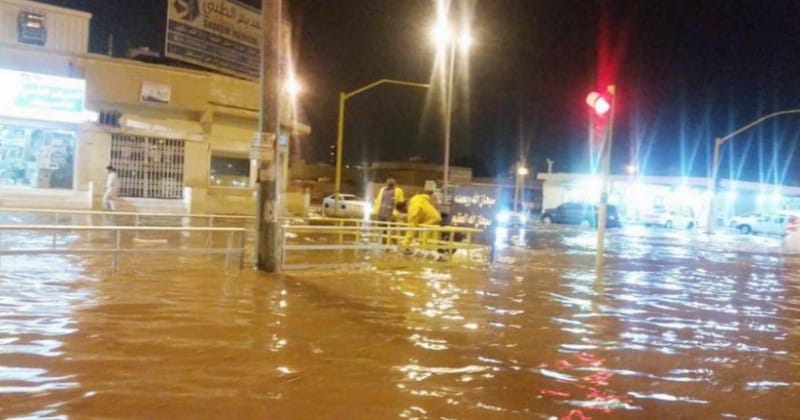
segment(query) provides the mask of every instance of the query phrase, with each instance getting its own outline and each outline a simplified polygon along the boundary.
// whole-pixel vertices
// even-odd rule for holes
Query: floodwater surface
[[[797,418],[800,407],[800,260],[774,252],[774,244],[762,239],[637,230],[610,233],[605,269],[596,276],[591,232],[551,229],[517,241],[521,246],[501,249],[491,267],[454,268],[409,257],[406,265],[355,271],[308,271],[270,275],[250,271],[224,271],[221,258],[166,256],[123,257],[121,272],[112,273],[108,257],[4,257],[0,263],[0,416],[44,418],[467,418]]]

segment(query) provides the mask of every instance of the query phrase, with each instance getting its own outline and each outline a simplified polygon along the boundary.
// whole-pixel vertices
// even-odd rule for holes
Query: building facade
[[[117,168],[121,182],[119,206],[120,210],[244,214],[253,214],[255,209],[254,188],[256,169],[249,153],[259,122],[260,88],[256,82],[218,74],[87,53],[90,14],[23,0],[0,0],[0,86],[11,95],[0,97],[0,205],[10,207],[99,208],[106,174],[105,167],[110,164]],[[282,99],[281,167],[288,168],[290,142],[310,132],[309,126],[296,122],[289,98]]]

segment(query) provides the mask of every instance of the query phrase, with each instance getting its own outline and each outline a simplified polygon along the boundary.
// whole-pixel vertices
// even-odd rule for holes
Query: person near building
[[[105,191],[102,200],[103,208],[107,211],[114,211],[116,207],[114,201],[117,197],[119,186],[119,179],[116,170],[111,164],[106,167],[107,172],[106,185]]]
[[[407,201],[401,202],[396,205],[396,210],[407,214],[407,221],[411,227],[438,226],[441,224],[442,218],[440,213],[432,203],[430,194],[424,193],[422,194],[416,194]],[[408,231],[403,242],[403,247],[406,251],[410,250],[411,243],[415,236],[416,231]],[[421,232],[418,236],[418,242],[424,243],[428,237],[426,232]]]
[[[375,219],[385,222],[397,220],[401,214],[396,210],[396,205],[404,201],[404,192],[401,188],[397,186],[394,178],[390,176],[386,179],[386,183],[379,191],[375,198],[372,214]]]

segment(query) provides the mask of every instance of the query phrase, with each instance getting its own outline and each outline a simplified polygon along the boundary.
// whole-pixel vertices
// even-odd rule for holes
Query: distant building
[[[709,186],[710,182],[708,178],[664,177],[620,175],[612,175],[610,179],[609,203],[617,206],[622,217],[631,222],[637,222],[642,215],[659,210],[691,209],[700,225],[706,225],[710,199]],[[800,188],[787,186],[740,181],[721,180],[714,202],[714,216],[719,221],[723,221],[735,215],[753,211],[768,212],[782,210],[800,210]],[[542,182],[543,200],[543,208],[553,208],[565,202],[578,201],[595,203],[599,201],[600,193],[600,178],[594,175],[571,173],[541,173],[536,177]]]

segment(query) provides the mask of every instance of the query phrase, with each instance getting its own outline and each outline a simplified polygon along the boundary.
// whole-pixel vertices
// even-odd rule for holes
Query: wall
[[[20,12],[26,11],[45,15],[45,26],[47,30],[47,37],[44,46],[33,46],[34,48],[73,53],[87,53],[89,34],[89,25],[91,14],[83,12],[26,0],[0,0],[0,43],[18,44],[18,37],[17,20]]]

